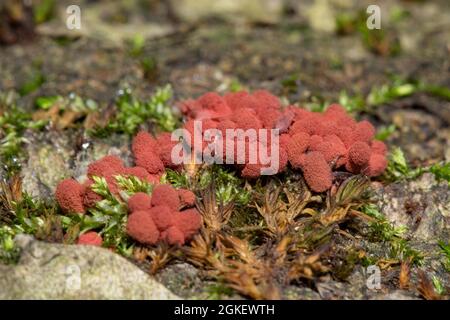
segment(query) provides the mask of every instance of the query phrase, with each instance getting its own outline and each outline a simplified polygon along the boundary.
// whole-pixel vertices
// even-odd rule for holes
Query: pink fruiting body
[[[78,245],[87,245],[98,246],[102,246],[103,240],[101,236],[96,232],[92,231],[91,231],[83,234],[78,237],[77,242]]]
[[[55,196],[60,206],[64,211],[69,212],[80,213],[84,213],[85,209],[83,203],[83,197],[84,187],[79,183],[73,179],[65,179],[59,183],[56,189]]]
[[[138,211],[142,211],[149,210],[151,207],[151,196],[147,194],[142,192],[138,192],[131,196],[128,200],[128,208],[130,212]]]
[[[155,187],[152,193],[152,200],[151,202],[152,206],[158,206],[163,205],[168,207],[173,210],[178,210],[180,206],[180,200],[178,194],[175,189],[171,186],[166,184],[162,184]]]
[[[207,93],[196,99],[185,100],[177,104],[181,112],[187,118],[184,127],[193,138],[196,132],[201,139],[202,152],[207,145],[217,159],[225,160],[239,170],[242,177],[252,179],[260,177],[264,169],[270,167],[258,157],[256,163],[252,163],[248,151],[264,147],[270,157],[278,148],[279,154],[277,160],[280,168],[272,174],[285,171],[288,165],[296,170],[301,170],[310,189],[316,192],[323,192],[329,190],[333,183],[333,171],[344,170],[356,174],[360,173],[372,177],[382,174],[387,165],[386,155],[388,150],[383,142],[374,140],[375,129],[371,123],[365,120],[358,122],[348,115],[343,107],[337,104],[330,105],[323,114],[314,112],[294,106],[283,107],[279,99],[267,91],[259,90],[252,93],[244,91],[222,95],[212,92]],[[171,133],[165,132],[154,137],[149,133],[141,131],[133,138],[132,151],[135,162],[135,167],[126,167],[120,158],[110,155],[94,162],[88,166],[86,183],[81,184],[72,179],[66,179],[57,186],[55,196],[62,209],[67,212],[84,213],[86,209],[92,208],[103,198],[92,190],[93,176],[104,177],[113,196],[120,196],[121,190],[115,178],[117,175],[134,176],[153,185],[152,195],[137,192],[128,199],[129,214],[127,225],[127,232],[130,237],[145,245],[153,245],[165,240],[172,245],[182,245],[192,237],[201,227],[201,215],[196,209],[192,208],[195,204],[195,196],[191,191],[183,189],[177,190],[169,185],[159,184],[159,180],[167,168],[181,170],[183,166],[174,164],[171,158],[173,148],[179,141],[171,141]],[[270,137],[264,138],[258,135],[249,140],[235,137],[226,137],[227,129],[255,130],[264,129],[278,129],[276,136],[278,143]],[[218,129],[222,134],[222,139],[205,140],[207,129]],[[89,242],[90,237],[99,243],[98,238],[87,234],[79,236],[79,242]],[[246,152],[238,153],[236,142],[242,143]],[[194,121],[201,121],[202,130],[194,129]],[[187,147],[193,148],[193,140],[186,140]],[[220,150],[220,143],[223,147],[222,154],[217,154]],[[259,148],[253,148],[256,143]]]
[[[131,213],[128,218],[127,225],[127,231],[128,235],[139,242],[143,244],[151,245],[156,244],[160,236],[158,229],[151,216],[147,210],[143,211],[136,211]]]

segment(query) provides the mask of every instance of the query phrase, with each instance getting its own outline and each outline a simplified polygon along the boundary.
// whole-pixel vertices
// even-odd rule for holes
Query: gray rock
[[[27,158],[27,162],[23,165],[21,173],[23,180],[23,190],[32,196],[47,199],[52,196],[58,182],[66,177],[70,177],[72,173],[71,166],[71,160],[75,153],[74,143],[76,139],[72,135],[66,134],[61,134],[61,132],[51,131],[45,133],[28,130],[25,136],[26,142],[25,146]]]
[[[176,16],[183,21],[190,22],[196,22],[203,19],[211,17],[218,17],[230,21],[260,22],[267,23],[278,23],[282,16],[283,3],[279,0],[217,0],[212,2],[207,0],[171,0],[173,10]]]
[[[325,0],[317,0],[319,1],[314,1],[312,5],[306,9],[306,13],[308,20],[309,24],[311,28],[317,31],[326,32],[334,32],[336,27],[333,9],[329,1]]]
[[[406,291],[402,290],[396,290],[394,291],[389,293],[385,293],[377,295],[371,298],[371,300],[420,300],[418,297]]]
[[[428,243],[435,243],[439,240],[448,238],[450,231],[450,194],[447,182],[437,183],[432,174],[425,174],[418,179],[410,181],[403,181],[389,185],[378,190],[379,204],[382,212],[390,222],[397,226],[406,226],[410,235],[412,240],[420,241]]]
[[[283,290],[283,297],[288,300],[318,300],[320,299],[320,295],[318,293],[307,287],[295,286],[292,285]]]
[[[57,131],[39,132],[27,131],[25,138],[27,142],[25,146],[27,157],[27,161],[23,166],[21,173],[23,180],[23,190],[32,196],[43,199],[50,199],[52,198],[57,185],[62,179],[72,177],[81,182],[85,180],[88,165],[106,155],[115,155],[121,158],[127,166],[132,165],[130,147],[129,149],[130,139],[128,136],[114,134],[106,139],[100,139],[84,140],[79,133],[71,131]]]
[[[114,155],[122,159],[125,165],[129,166],[133,165],[130,148],[130,136],[114,134],[106,139],[100,139],[94,138],[83,142],[80,152],[78,152],[74,160],[73,173],[74,178],[80,181],[85,181],[87,170],[89,164],[107,155]]]
[[[30,236],[20,235],[16,237],[16,242],[21,249],[21,256],[17,265],[9,266],[0,266],[0,299],[154,299],[160,300],[181,299],[140,269],[122,257],[105,249],[91,246],[53,244],[36,241]]]

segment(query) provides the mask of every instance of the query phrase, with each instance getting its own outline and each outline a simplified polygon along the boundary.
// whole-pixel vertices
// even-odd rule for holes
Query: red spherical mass
[[[146,153],[153,152],[157,153],[157,149],[158,147],[155,139],[149,133],[144,131],[141,131],[137,133],[137,135],[133,138],[132,147],[132,151],[135,157],[140,155],[141,154]]]
[[[86,208],[90,208],[95,206],[95,204],[103,199],[103,197],[98,194],[91,189],[91,185],[93,184],[93,180],[89,179],[85,181],[83,185],[84,187],[83,199],[83,203]]]
[[[163,239],[167,241],[170,245],[183,245],[185,242],[185,237],[182,231],[180,231],[177,227],[173,226],[166,230],[162,236]]]
[[[310,137],[308,133],[302,132],[298,132],[291,137],[287,143],[286,147],[286,151],[288,156],[289,161],[292,163],[297,163],[296,158],[297,160],[299,155],[304,153],[308,148],[310,144]]]
[[[375,135],[375,129],[371,123],[365,120],[356,124],[356,125],[352,134],[352,139],[354,142],[358,141],[367,143],[369,144],[373,139]]]
[[[224,95],[224,99],[227,104],[233,111],[240,108],[244,107],[242,102],[244,98],[250,96],[249,92],[243,91],[238,91],[240,92],[228,93]]]
[[[197,99],[203,109],[209,111],[208,117],[202,116],[204,117],[199,117],[205,119],[218,118],[225,117],[231,114],[231,108],[227,104],[225,100],[219,94],[212,92],[210,92],[203,95]],[[197,118],[199,118],[197,114]]]
[[[351,161],[355,166],[362,167],[366,165],[369,161],[371,153],[371,150],[368,144],[364,142],[358,141],[357,141],[350,147],[348,151],[349,161]]]
[[[177,190],[180,201],[182,207],[190,207],[195,205],[196,198],[195,194],[191,191],[186,189],[181,189]]]
[[[240,129],[247,130],[249,129],[258,130],[262,128],[262,123],[259,118],[258,118],[254,109],[246,108],[243,108],[235,110],[231,118],[236,124],[236,127]]]
[[[278,111],[280,109],[281,105],[279,98],[271,94],[269,91],[265,90],[257,90],[253,92],[252,96],[256,99],[258,103],[258,108],[257,106],[258,111],[263,112],[270,110],[276,110]]]
[[[101,236],[96,232],[92,231],[88,232],[87,232],[79,236],[77,240],[77,244],[81,245],[85,245],[102,246],[103,241]]]
[[[372,141],[371,147],[372,153],[378,154],[384,156],[387,154],[387,148],[385,144],[381,141],[376,140]]]
[[[377,176],[383,173],[387,166],[387,161],[385,157],[385,156],[378,154],[372,154],[370,158],[368,167],[367,168],[364,172],[370,177]]]
[[[188,209],[183,211],[174,213],[174,224],[184,235],[186,239],[197,233],[201,226],[201,216],[196,209]]]
[[[251,179],[255,179],[261,176],[261,173],[262,165],[258,164],[253,164],[247,163],[241,172],[241,176],[245,178]]]
[[[155,206],[151,208],[148,212],[151,216],[155,224],[159,231],[163,231],[170,227],[173,223],[173,216],[171,211],[169,207],[164,205],[158,205],[160,206]]]
[[[327,190],[331,187],[332,183],[332,174],[331,169],[324,157],[322,153],[314,151],[306,154],[303,166],[302,166],[304,177],[309,187],[314,191],[319,192],[323,192]]]
[[[133,167],[124,168],[123,173],[123,175],[128,176],[134,176],[138,178],[143,181],[152,182],[153,180],[152,176],[145,168],[137,166]],[[156,174],[159,174],[163,172],[163,171],[160,172]]]
[[[172,134],[167,132],[159,135],[158,136],[156,140],[157,140],[159,155],[160,159],[165,167],[174,168],[178,167],[177,166],[177,165],[173,163],[172,158],[172,152],[173,148],[177,145],[178,141],[172,141],[171,135]]]
[[[142,192],[138,192],[131,196],[128,200],[128,208],[130,213],[136,211],[142,211],[149,210],[151,207],[151,196],[147,194]]]
[[[171,185],[165,184],[160,184],[155,187],[152,193],[152,198],[151,202],[152,206],[168,206],[171,210],[176,211],[180,208],[180,200],[177,192]]]
[[[63,210],[67,212],[74,213],[84,213],[85,209],[83,203],[83,199],[84,187],[79,183],[73,179],[65,179],[59,183],[56,189],[55,196],[58,203]]]
[[[151,216],[148,211],[135,211],[128,217],[127,226],[127,233],[130,237],[143,244],[151,245],[156,244],[159,238],[160,234]]]
[[[147,151],[149,152],[142,152],[138,154],[135,155],[135,161],[136,165],[145,169],[148,173],[153,174],[159,174],[163,172],[164,172],[164,165],[159,156],[159,155],[152,151]]]
[[[116,156],[108,155],[94,162],[89,165],[87,173],[89,177],[96,176],[101,177],[105,177],[109,176],[113,174],[121,174],[124,168],[122,160]]]

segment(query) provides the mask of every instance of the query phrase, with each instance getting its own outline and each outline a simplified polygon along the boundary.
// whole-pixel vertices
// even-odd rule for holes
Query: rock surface
[[[36,241],[30,236],[18,235],[16,241],[21,250],[21,256],[18,264],[14,266],[6,266],[0,265],[0,299],[147,299],[162,300],[181,299],[158,282],[150,277],[137,267],[120,256],[101,248],[90,246],[82,246],[53,244]]]
[[[398,227],[403,226],[407,226],[412,240],[421,241],[428,243],[435,243],[440,240],[448,239],[450,232],[450,196],[448,184],[446,182],[440,183],[436,182],[433,175],[426,173],[416,180],[398,182],[387,186],[381,189],[379,195],[381,212],[385,215],[388,220]]]
[[[129,143],[130,138],[124,135],[112,135],[108,140],[92,138],[93,139],[84,139],[79,132],[71,132],[51,131],[46,134],[28,131],[26,137],[27,142],[25,147],[28,158],[22,169],[21,174],[23,178],[23,190],[34,197],[44,199],[52,199],[57,185],[62,179],[72,177],[81,182],[86,179],[87,166],[91,163],[107,155],[115,155],[121,158],[126,166],[132,165]]]

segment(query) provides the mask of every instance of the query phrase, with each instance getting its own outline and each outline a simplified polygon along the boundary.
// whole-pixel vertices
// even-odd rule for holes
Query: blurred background
[[[13,92],[21,109],[33,113],[46,106],[46,97],[75,95],[90,103],[93,109],[114,111],[114,102],[122,88],[130,88],[135,96],[144,99],[152,95],[156,87],[171,84],[173,91],[173,101],[196,96],[210,90],[221,92],[244,89],[267,89],[288,101],[315,110],[322,110],[328,103],[339,102],[360,118],[368,117],[377,125],[385,140],[402,146],[412,162],[423,164],[435,161],[450,160],[449,136],[450,112],[449,94],[450,2],[446,0],[425,1],[413,0],[366,1],[356,0],[214,0],[119,0],[115,1],[85,0],[0,0],[0,90],[4,96]],[[371,4],[377,4],[381,11],[381,30],[368,30],[366,9]],[[73,3],[80,7],[81,29],[67,29],[67,7]]]

